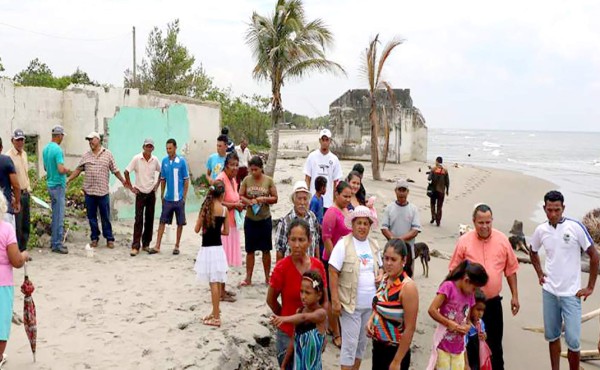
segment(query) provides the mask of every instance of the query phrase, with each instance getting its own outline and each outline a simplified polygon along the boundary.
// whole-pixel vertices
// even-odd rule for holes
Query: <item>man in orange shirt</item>
[[[479,204],[473,212],[473,221],[475,229],[463,235],[458,241],[449,266],[451,272],[461,261],[468,260],[483,265],[489,277],[489,281],[482,289],[487,298],[486,309],[483,318],[487,332],[487,343],[492,353],[492,370],[503,370],[504,366],[502,345],[503,327],[503,316],[501,300],[502,280],[503,274],[506,278],[512,294],[511,309],[513,315],[517,314],[520,306],[518,298],[517,273],[519,266],[518,261],[507,237],[498,230],[493,229],[492,224],[493,219],[490,207],[484,204]]]

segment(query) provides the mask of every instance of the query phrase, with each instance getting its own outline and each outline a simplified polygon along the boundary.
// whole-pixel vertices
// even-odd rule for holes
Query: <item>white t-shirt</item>
[[[239,145],[235,147],[239,160],[239,167],[248,167],[248,163],[251,158],[251,154],[249,149],[247,146],[243,151]]]
[[[380,255],[375,256],[376,260],[375,262],[368,240],[360,241],[353,237],[352,239],[357,254],[360,261],[359,265],[360,267],[358,280],[356,308],[361,309],[370,308],[372,305],[372,300],[376,293],[375,277],[374,272],[374,263],[382,264]],[[345,256],[345,250],[344,237],[336,243],[329,259],[329,264],[339,271],[341,271]]]
[[[310,189],[311,194],[315,195],[315,181],[318,176],[322,176],[327,178],[327,188],[326,193],[324,196],[324,207],[327,208],[331,207],[333,203],[334,181],[341,180],[343,176],[339,160],[336,155],[331,152],[325,155],[322,154],[320,150],[312,151],[307,158],[304,169],[304,174],[311,177]]]
[[[592,239],[584,225],[577,221],[568,218],[564,218],[556,225],[556,229],[547,222],[539,225],[536,229],[531,239],[532,251],[537,252],[543,247],[546,255],[545,262],[545,270],[546,276],[543,289],[557,296],[574,296],[581,287],[581,250],[585,251],[593,244]]]

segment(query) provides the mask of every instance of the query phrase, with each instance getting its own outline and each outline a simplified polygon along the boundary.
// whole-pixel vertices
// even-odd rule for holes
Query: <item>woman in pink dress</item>
[[[232,152],[227,155],[225,162],[223,171],[217,176],[216,180],[221,180],[225,185],[225,190],[224,199],[222,203],[228,210],[229,214],[229,232],[228,236],[222,235],[222,243],[226,256],[229,267],[242,267],[242,256],[240,244],[240,235],[236,223],[235,210],[241,211],[245,208],[241,201],[239,196],[236,176],[238,171],[239,159],[236,153]],[[225,290],[225,284],[222,285],[222,295],[221,300],[228,301],[234,301],[233,293]]]

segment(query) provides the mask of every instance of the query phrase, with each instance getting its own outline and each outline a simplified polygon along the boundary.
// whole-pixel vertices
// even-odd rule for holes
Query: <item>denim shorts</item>
[[[573,352],[580,352],[581,322],[581,299],[575,296],[557,296],[543,289],[543,312],[545,339],[550,342],[560,340],[564,320],[565,335],[565,339],[568,349]]]
[[[185,201],[181,200],[177,201],[168,201],[164,200],[162,204],[162,210],[160,218],[160,224],[171,224],[174,216],[175,216],[177,225],[180,226],[186,225],[185,208]]]
[[[285,358],[289,344],[292,339],[285,333],[278,328],[276,331],[276,345],[277,359],[280,366]],[[294,367],[294,361],[292,360],[287,364],[286,370],[292,370]],[[293,360],[293,355],[292,358]]]

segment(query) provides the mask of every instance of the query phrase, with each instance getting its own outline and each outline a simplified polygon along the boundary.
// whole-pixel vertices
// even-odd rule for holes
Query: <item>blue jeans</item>
[[[284,361],[289,344],[292,339],[285,333],[278,328],[276,331],[276,347],[277,359],[280,366]],[[293,356],[292,357],[292,361],[286,365],[286,370],[292,370],[294,365]]]
[[[63,239],[63,231],[65,211],[65,188],[62,186],[56,186],[54,187],[49,187],[48,190],[51,200],[52,215],[51,228],[51,248],[56,251],[62,247]]]
[[[102,229],[102,234],[106,239],[108,241],[114,241],[110,219],[110,200],[108,194],[103,196],[85,195],[85,200],[87,211],[87,217],[90,225],[91,233],[91,241],[98,241],[100,236],[100,231],[98,225],[98,211],[100,214]]]
[[[581,322],[581,299],[575,296],[557,296],[543,289],[543,312],[545,339],[550,342],[560,340],[563,321],[565,330],[565,339],[568,349],[572,352],[580,352]]]

